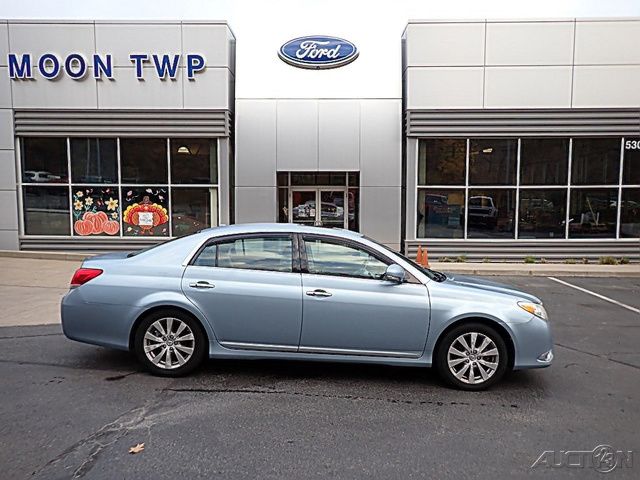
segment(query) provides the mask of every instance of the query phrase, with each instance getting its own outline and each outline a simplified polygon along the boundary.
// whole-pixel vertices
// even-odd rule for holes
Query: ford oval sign
[[[359,52],[354,44],[346,40],[339,38],[327,36],[307,36],[294,39],[289,41],[282,46],[279,51],[280,58],[285,62],[296,67],[311,69],[324,69],[341,67],[354,61],[357,57]]]

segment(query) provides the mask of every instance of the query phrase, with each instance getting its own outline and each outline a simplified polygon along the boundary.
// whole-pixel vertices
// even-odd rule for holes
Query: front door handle
[[[210,283],[206,281],[196,281],[198,282],[193,282],[188,285],[193,288],[204,289],[210,289],[215,288],[215,285]]]
[[[307,290],[306,295],[310,296],[321,297],[331,297],[332,293],[325,291],[327,290],[320,289],[316,289],[314,290],[308,291]]]

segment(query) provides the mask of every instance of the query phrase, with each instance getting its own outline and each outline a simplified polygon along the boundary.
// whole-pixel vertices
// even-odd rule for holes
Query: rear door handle
[[[206,281],[196,281],[198,282],[193,282],[188,285],[193,288],[204,289],[210,289],[215,288],[215,285],[210,283]]]
[[[308,291],[307,290],[306,295],[310,296],[319,297],[331,297],[332,293],[325,291],[327,290],[320,289],[316,289],[314,290]]]

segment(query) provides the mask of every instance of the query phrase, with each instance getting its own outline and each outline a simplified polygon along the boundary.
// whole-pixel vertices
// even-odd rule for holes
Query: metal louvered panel
[[[196,111],[174,110],[139,111],[127,110],[16,110],[14,116],[16,135],[60,136],[111,136],[115,135],[126,136],[183,136],[228,137],[230,132],[231,119],[229,110],[200,110]]]
[[[552,261],[561,261],[567,259],[574,259],[578,260],[586,258],[592,261],[604,256],[626,257],[633,261],[640,260],[640,239],[610,240],[604,239],[599,241],[589,240],[551,240],[485,241],[470,240],[462,241],[406,241],[405,246],[405,251],[410,258],[415,258],[418,246],[427,247],[429,259],[433,261],[437,261],[445,257],[453,260],[459,256],[465,256],[468,261],[481,261],[485,259],[508,261],[523,261],[525,257],[531,256]]]
[[[428,137],[449,136],[558,136],[615,135],[640,136],[640,109],[538,109],[536,110],[410,110],[406,112],[406,130],[408,136]]]

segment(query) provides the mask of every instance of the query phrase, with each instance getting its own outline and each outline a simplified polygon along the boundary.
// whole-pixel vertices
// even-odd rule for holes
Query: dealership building
[[[380,55],[365,38],[351,38],[343,31],[299,38],[309,32],[283,32],[279,42],[260,46],[267,53],[259,59],[236,57],[236,44],[243,42],[225,21],[3,21],[0,30],[0,249],[93,251],[134,248],[220,224],[248,222],[290,222],[355,230],[414,256],[418,245],[427,246],[431,256],[514,259],[533,256],[551,259],[614,256],[640,260],[640,48],[640,19],[606,19],[410,21],[389,47],[392,57]],[[235,95],[242,75],[262,77],[276,86],[272,95]]]

